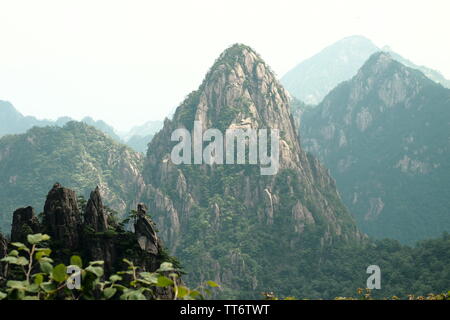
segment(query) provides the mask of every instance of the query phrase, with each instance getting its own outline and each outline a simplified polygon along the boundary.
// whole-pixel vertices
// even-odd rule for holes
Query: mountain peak
[[[360,35],[352,35],[339,40],[330,46],[330,47],[343,44],[343,45],[348,46],[349,44],[354,45],[359,45],[375,47],[375,45],[371,40],[364,36]]]
[[[431,83],[435,82],[428,78],[421,71],[410,67],[403,64],[393,57],[391,53],[383,51],[373,53],[362,67],[356,76],[357,81],[364,79],[368,80],[371,84],[375,78],[382,82],[389,81],[395,81],[398,83],[404,83],[405,86],[413,88],[412,87]]]
[[[359,72],[363,72],[365,74],[373,76],[384,72],[392,68],[396,65],[399,67],[403,66],[393,59],[391,55],[388,52],[380,51],[371,55],[368,60],[364,63]]]
[[[219,58],[219,59],[226,56],[239,56],[252,54],[257,55],[256,51],[249,46],[241,43],[235,43],[223,51]]]
[[[198,90],[191,93],[176,111],[174,117],[175,124],[183,124],[188,130],[192,128],[194,120],[201,121],[205,129],[214,127],[224,131],[232,125],[240,126],[244,121],[249,127],[256,128],[264,127],[278,128],[286,126],[285,132],[294,132],[289,126],[289,103],[288,94],[279,83],[271,69],[253,49],[243,44],[234,44],[221,54],[210,69]]]
[[[249,46],[239,43],[235,43],[226,49],[221,53],[219,57],[216,61],[216,63],[226,63],[235,62],[242,58],[253,58],[254,60],[258,60],[262,61],[262,60],[257,52]]]
[[[391,55],[391,54],[385,51],[380,51],[371,55],[365,64],[366,65],[376,64],[381,65],[388,65],[393,62],[394,62],[394,60]]]
[[[275,78],[274,74],[256,51],[247,45],[236,43],[231,46],[222,52],[220,56],[218,57],[205,78],[204,82],[211,82],[211,80],[217,79],[219,74],[226,73],[226,76],[233,72],[249,78],[249,80],[254,79],[253,74],[257,71],[260,78],[264,76],[262,73],[269,73],[269,78]],[[258,70],[254,70],[259,66],[259,70]]]
[[[303,61],[283,76],[281,81],[287,90],[294,96],[300,100],[308,104],[318,104],[336,85],[353,77],[364,63],[368,57],[379,50],[370,40],[362,36],[355,35],[345,38],[338,41],[325,48],[317,54]]]

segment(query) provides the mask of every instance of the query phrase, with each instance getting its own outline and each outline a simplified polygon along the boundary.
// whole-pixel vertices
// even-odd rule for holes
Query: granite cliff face
[[[309,110],[302,115],[300,135],[304,147],[324,162],[330,169],[346,204],[355,215],[362,230],[373,236],[394,238],[407,242],[437,236],[450,229],[450,217],[448,213],[450,195],[448,187],[449,176],[450,128],[450,91],[429,79],[419,71],[407,67],[394,60],[388,53],[376,53],[371,57],[354,78],[338,86],[315,108]]]
[[[266,63],[249,47],[242,45],[233,45],[218,58],[197,91],[191,93],[176,111],[172,120],[166,120],[163,128],[154,138],[149,146],[144,172],[147,186],[141,197],[145,199],[161,231],[161,235],[173,253],[181,258],[191,272],[190,280],[213,279],[223,284],[231,296],[236,289],[243,294],[247,290],[255,291],[264,280],[263,273],[274,271],[291,258],[289,252],[306,248],[318,248],[338,242],[357,242],[364,237],[356,228],[352,218],[341,202],[333,180],[326,169],[315,159],[309,156],[301,149],[290,109],[288,96]],[[209,128],[216,128],[223,132],[229,128],[280,129],[280,153],[278,174],[271,176],[261,176],[258,165],[176,165],[172,163],[170,155],[175,142],[171,142],[171,133],[180,127],[193,131],[194,121],[201,121],[204,131]]]

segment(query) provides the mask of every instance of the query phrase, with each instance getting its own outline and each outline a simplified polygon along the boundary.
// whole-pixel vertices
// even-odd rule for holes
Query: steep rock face
[[[21,208],[16,210],[13,214],[13,219],[11,233],[11,241],[15,242],[19,242],[26,243],[27,234],[39,233],[41,228],[39,221],[35,215],[34,209],[31,207],[27,207],[25,208]]]
[[[354,78],[338,86],[316,108],[308,110],[302,115],[301,138],[303,147],[322,160],[331,171],[346,204],[355,215],[362,230],[375,237],[388,237],[411,243],[417,240],[437,236],[450,229],[450,217],[448,213],[450,195],[448,185],[450,169],[448,159],[450,151],[450,91],[428,79],[423,73],[400,64],[387,53],[376,53],[371,57]]]
[[[44,210],[43,224],[45,229],[45,232],[51,236],[53,240],[63,243],[67,248],[78,248],[80,239],[79,237],[81,224],[82,223],[80,210],[79,209],[76,195],[74,191],[69,189],[64,188],[59,184],[55,184],[48,194],[47,199],[45,203]]]
[[[263,274],[274,270],[284,260],[292,259],[286,251],[309,247],[319,247],[342,241],[355,242],[365,237],[357,231],[350,215],[340,201],[333,180],[319,162],[302,151],[290,111],[288,95],[278,82],[270,69],[252,49],[243,45],[234,45],[225,51],[216,61],[198,90],[190,94],[176,111],[172,120],[166,120],[163,129],[155,136],[150,145],[144,171],[147,187],[143,195],[161,231],[161,235],[172,251],[183,260],[191,272],[190,279],[201,280],[209,277],[225,285],[231,296],[236,289],[245,295],[246,290],[254,290],[267,280]],[[207,128],[217,128],[224,134],[226,129],[280,129],[280,152],[278,173],[272,176],[261,176],[258,165],[174,165],[170,156],[174,142],[170,142],[172,132],[179,128],[185,128],[192,132],[195,121],[201,121],[203,133]]]
[[[33,128],[24,134],[4,137],[0,139],[0,226],[5,230],[9,229],[12,211],[26,203],[35,208],[42,208],[42,200],[55,181],[59,181],[62,185],[71,185],[78,194],[88,198],[93,186],[98,186],[106,205],[119,212],[124,213],[137,206],[132,201],[143,187],[143,178],[141,172],[144,157],[123,145],[117,143],[98,130],[85,124],[76,122],[70,122],[61,128],[57,127]]]

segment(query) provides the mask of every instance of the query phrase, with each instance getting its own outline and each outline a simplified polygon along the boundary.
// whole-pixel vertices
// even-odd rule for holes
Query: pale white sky
[[[163,1],[113,0],[28,0],[0,0],[0,99],[11,101],[23,114],[52,119],[65,115],[78,119],[87,115],[104,120],[121,130],[152,120],[162,119],[176,107],[189,92],[197,88],[209,68],[220,53],[231,44],[239,42],[252,46],[280,77],[302,60],[316,53],[326,46],[344,37],[356,34],[364,35],[380,46],[389,45],[395,51],[416,63],[437,69],[450,79],[450,0],[407,1],[321,0],[308,1],[216,0],[168,0]]]

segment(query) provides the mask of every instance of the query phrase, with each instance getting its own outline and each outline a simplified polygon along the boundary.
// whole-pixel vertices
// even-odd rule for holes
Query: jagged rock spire
[[[81,222],[81,216],[76,195],[74,191],[63,187],[58,183],[56,183],[48,194],[44,208],[44,213],[43,224],[46,231],[52,238],[54,240],[59,241],[67,247],[70,248],[77,248],[79,244],[79,234]]]
[[[86,206],[84,218],[85,220],[85,224],[93,228],[97,232],[103,232],[108,230],[108,218],[107,214],[104,209],[102,199],[100,193],[98,185],[95,190],[91,192],[90,197],[88,201]]]

